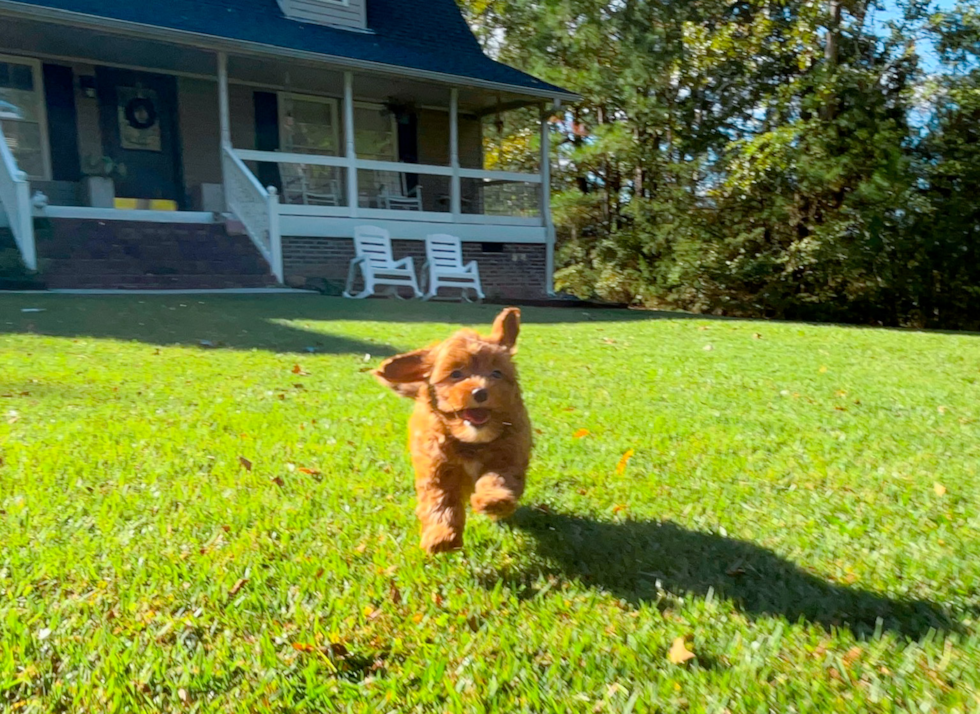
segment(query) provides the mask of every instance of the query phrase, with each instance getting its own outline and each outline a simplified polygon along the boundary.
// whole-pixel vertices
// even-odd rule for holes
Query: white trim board
[[[388,230],[393,240],[424,240],[428,234],[450,233],[465,242],[547,244],[547,232],[544,227],[516,226],[499,226],[472,224],[454,224],[412,221],[353,218],[331,218],[291,215],[280,215],[281,235],[285,238],[353,238],[355,227],[366,225],[376,226]]]
[[[66,206],[49,206],[43,209],[35,211],[35,215],[56,218],[145,222],[154,223],[189,224],[209,224],[217,222],[213,213],[205,212],[141,210]]]

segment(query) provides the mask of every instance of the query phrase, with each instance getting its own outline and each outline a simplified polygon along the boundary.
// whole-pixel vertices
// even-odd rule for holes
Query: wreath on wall
[[[156,123],[158,118],[158,114],[153,103],[150,99],[143,97],[138,97],[129,101],[126,105],[124,111],[125,117],[129,125],[138,130],[145,130],[153,127]]]

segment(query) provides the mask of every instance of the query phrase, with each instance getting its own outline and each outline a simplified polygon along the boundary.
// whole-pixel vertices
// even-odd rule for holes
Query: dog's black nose
[[[478,388],[472,391],[472,395],[477,403],[483,403],[487,400],[489,396],[487,390],[483,388]]]

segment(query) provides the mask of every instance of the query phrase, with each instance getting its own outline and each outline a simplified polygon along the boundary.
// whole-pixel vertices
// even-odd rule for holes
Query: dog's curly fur
[[[415,409],[409,423],[409,445],[416,474],[417,514],[421,522],[421,547],[431,553],[461,549],[466,515],[465,504],[467,497],[475,510],[497,519],[512,515],[523,492],[532,443],[531,425],[523,402],[513,359],[520,326],[520,310],[508,307],[496,319],[489,337],[464,329],[439,344],[388,359],[373,373],[381,383],[401,395],[415,400]]]

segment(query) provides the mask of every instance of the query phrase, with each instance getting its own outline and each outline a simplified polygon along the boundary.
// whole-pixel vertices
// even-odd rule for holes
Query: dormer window
[[[280,7],[287,18],[302,22],[306,22],[349,29],[366,30],[366,0],[278,0]]]

